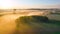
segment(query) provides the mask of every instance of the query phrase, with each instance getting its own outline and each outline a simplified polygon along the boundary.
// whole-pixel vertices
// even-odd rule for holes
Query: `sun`
[[[14,5],[12,1],[13,0],[0,0],[0,4],[2,9],[9,9],[13,8],[13,4]]]
[[[8,4],[3,4],[2,7],[4,9],[8,9],[12,8],[12,5]]]

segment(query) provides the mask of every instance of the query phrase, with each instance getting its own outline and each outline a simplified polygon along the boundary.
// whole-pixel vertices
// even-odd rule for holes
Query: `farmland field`
[[[35,21],[28,23],[30,22],[26,23],[19,22],[19,25],[18,22],[15,22],[17,21],[15,20],[20,21],[16,19],[18,19],[23,16],[27,16],[30,12],[30,15],[32,12],[29,11],[28,13],[28,11],[26,12],[19,12],[21,13],[17,12],[20,14],[12,14],[12,12],[6,12],[0,13],[0,34],[60,34],[60,15],[52,14],[47,15],[47,16],[49,20],[48,22],[33,22]],[[37,11],[36,13],[38,13]],[[18,24],[18,26],[16,25]],[[17,30],[16,31],[16,29],[17,29]]]

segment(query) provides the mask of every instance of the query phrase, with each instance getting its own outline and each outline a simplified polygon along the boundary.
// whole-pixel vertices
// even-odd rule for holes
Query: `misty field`
[[[12,14],[13,12],[4,12],[4,13],[0,13],[0,34],[60,34],[60,15],[57,15],[57,14],[50,14],[46,16],[43,15],[43,16],[41,16],[42,14],[41,14],[42,12],[41,12],[40,15],[39,12],[30,12],[30,11],[28,12],[28,11],[27,12],[18,12],[18,14]],[[34,14],[38,14],[33,17],[33,16],[31,16],[31,14],[35,15]],[[33,14],[33,13],[35,13]],[[43,14],[44,14],[44,13]],[[46,13],[47,14],[47,13]],[[38,15],[39,14],[39,15]],[[38,15],[38,16],[37,15]]]
[[[37,16],[36,18],[34,17],[32,18],[32,16],[24,16],[24,17],[21,17],[19,19],[17,19],[18,25],[17,26],[18,26],[18,28],[21,28],[19,27],[21,21],[22,24],[27,24],[30,28],[32,28],[32,32],[34,32],[34,34],[60,34],[60,20],[59,20],[60,15],[57,16],[55,15],[55,16],[54,15],[52,16],[52,15],[50,15],[51,17],[48,16],[49,17],[49,20],[46,21],[47,18],[45,19],[45,18],[42,18],[40,17],[40,19],[38,18],[38,20],[36,18],[40,16]],[[53,17],[55,17],[55,19]],[[40,20],[40,19],[42,19]],[[21,20],[19,21],[19,20]],[[24,30],[23,31],[24,32]],[[59,16],[59,17],[58,16]],[[58,17],[58,18],[57,17]],[[29,18],[30,18],[30,19]],[[42,20],[43,19],[43,20]],[[45,19],[45,20],[44,19]],[[39,20],[40,20],[40,21]],[[41,20],[42,20],[42,21]],[[30,34],[31,34],[31,33]]]

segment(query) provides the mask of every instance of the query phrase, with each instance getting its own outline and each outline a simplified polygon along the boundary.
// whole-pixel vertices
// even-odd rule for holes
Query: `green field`
[[[53,14],[47,15],[48,19],[47,21],[43,20],[46,18],[42,17],[44,18],[40,17],[35,17],[37,18],[33,17],[32,19],[32,16],[28,16],[24,15],[26,16],[21,16],[21,14],[5,14],[7,15],[3,14],[5,15],[0,15],[0,26],[1,24],[0,29],[0,34],[4,32],[5,33],[9,32],[10,33],[11,32],[15,34],[60,34],[60,15],[58,14]],[[40,19],[42,20],[44,21],[40,21]],[[4,23],[5,23],[5,24],[4,25]],[[4,26],[5,26],[5,27],[4,28]],[[10,26],[10,27],[9,28],[9,26]]]
[[[36,18],[34,19],[33,20],[34,16],[32,19],[32,16],[27,17],[29,16],[27,16],[18,18],[16,22],[17,22],[18,25],[17,26],[18,30],[20,27],[20,23],[28,25],[31,29],[32,27],[32,32],[33,30],[34,34],[60,34],[60,15],[50,14],[52,15],[48,15],[48,17],[49,21],[45,22],[38,22],[39,18],[36,22]],[[30,18],[30,19],[29,20],[29,18]]]

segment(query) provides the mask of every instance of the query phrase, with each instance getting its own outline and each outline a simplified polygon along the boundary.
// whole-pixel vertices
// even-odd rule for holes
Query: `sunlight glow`
[[[12,0],[0,0],[0,5],[2,9],[8,9],[12,8],[14,3],[13,2]]]
[[[16,9],[14,8],[18,9],[22,9],[31,8],[60,8],[60,1],[59,3],[60,0],[48,0],[50,1],[46,0],[47,1],[43,0],[45,1],[41,0],[0,0],[0,9]]]

